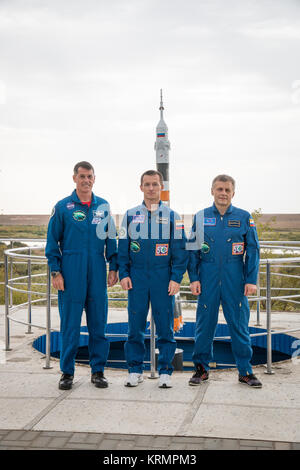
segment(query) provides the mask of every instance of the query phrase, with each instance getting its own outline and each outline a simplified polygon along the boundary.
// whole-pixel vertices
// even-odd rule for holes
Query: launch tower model
[[[162,90],[160,90],[160,120],[156,128],[156,140],[155,144],[156,156],[156,164],[157,170],[161,172],[163,176],[163,183],[164,187],[161,193],[161,199],[166,205],[170,206],[169,176],[169,155],[170,143],[168,139],[168,128],[163,118],[163,114],[164,106],[163,108]]]

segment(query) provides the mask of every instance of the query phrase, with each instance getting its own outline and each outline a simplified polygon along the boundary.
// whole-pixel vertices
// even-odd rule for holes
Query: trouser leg
[[[209,368],[209,364],[212,360],[213,356],[213,341],[217,325],[220,301],[220,296],[216,289],[212,296],[208,299],[204,297],[200,296],[198,302],[196,316],[195,343],[192,358],[196,368],[198,364],[202,364],[207,371]]]
[[[60,336],[61,340],[60,361],[60,367],[62,372],[67,374],[74,375],[75,363],[75,359],[79,345],[81,320],[83,309],[83,303],[79,302],[75,302],[61,291],[59,291],[58,296],[59,302],[60,324]]]
[[[164,374],[171,375],[174,369],[172,362],[173,362],[176,349],[176,341],[174,338],[174,332],[173,328],[174,324],[174,312],[175,302],[174,297],[168,296],[167,289],[165,293],[163,290],[159,293],[155,293],[154,299],[152,291],[151,294],[152,314],[155,322],[157,338],[156,345],[159,351],[158,358],[158,364],[157,366],[159,375]]]
[[[145,287],[143,283],[138,283],[133,280],[133,289],[128,292],[128,338],[124,346],[125,357],[126,359],[129,373],[143,373],[143,364],[145,353],[145,347],[144,340],[147,318],[149,307],[149,293],[147,287]]]
[[[88,330],[89,332],[89,344],[88,342],[90,364],[92,373],[99,372],[103,372],[108,358],[110,344],[105,335],[107,322],[107,299],[106,294],[101,294],[97,299],[88,297],[85,306]]]
[[[233,299],[233,297],[222,299],[222,303],[224,315],[229,328],[232,342],[232,350],[238,370],[241,375],[252,374],[252,367],[250,362],[253,354],[248,326],[250,314],[248,299],[244,296],[240,299]]]

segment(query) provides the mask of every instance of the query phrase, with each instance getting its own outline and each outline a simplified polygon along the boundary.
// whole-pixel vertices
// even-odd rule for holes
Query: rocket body
[[[162,98],[162,91],[161,89],[160,114],[160,120],[156,128],[156,139],[155,143],[156,159],[156,164],[157,170],[161,172],[163,176],[163,183],[164,187],[161,193],[161,200],[170,207],[170,199],[169,176],[169,157],[170,143],[168,139],[168,128],[164,120],[163,113],[164,108]]]

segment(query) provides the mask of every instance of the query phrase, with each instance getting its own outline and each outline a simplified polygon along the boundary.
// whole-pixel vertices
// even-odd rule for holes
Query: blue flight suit
[[[158,363],[158,374],[172,374],[173,369],[172,363],[176,348],[173,330],[175,299],[167,293],[170,280],[180,283],[187,267],[188,255],[185,249],[186,238],[185,237],[183,223],[178,214],[161,202],[156,210],[151,212],[146,207],[144,203],[126,212],[122,224],[119,235],[118,255],[119,275],[120,280],[130,276],[133,288],[128,291],[128,339],[124,347],[129,372],[142,373],[145,352],[144,337],[149,304],[151,301],[152,313],[156,327],[157,339],[157,346],[159,350]]]
[[[106,363],[109,351],[109,343],[105,336],[108,309],[106,275],[106,259],[109,263],[109,270],[117,270],[117,255],[116,232],[114,224],[107,201],[92,194],[92,201],[90,207],[80,202],[75,189],[72,194],[58,202],[54,208],[48,225],[47,242],[45,252],[51,271],[60,271],[64,279],[64,291],[58,291],[58,302],[61,324],[61,338],[62,342],[60,358],[60,366],[63,373],[74,375],[75,358],[79,344],[81,320],[83,309],[85,309],[89,334],[89,354],[92,373],[103,371]]]
[[[256,284],[259,267],[259,243],[254,222],[249,213],[231,205],[222,217],[214,204],[213,206],[198,212],[194,218],[189,246],[190,256],[188,267],[190,282],[199,280],[201,284],[201,293],[198,298],[196,321],[195,341],[193,359],[196,366],[201,363],[207,371],[213,354],[213,340],[217,324],[220,303],[229,329],[232,342],[232,350],[240,375],[252,374],[252,368],[250,362],[252,355],[251,340],[248,327],[250,312],[248,300],[244,293],[245,283]]]

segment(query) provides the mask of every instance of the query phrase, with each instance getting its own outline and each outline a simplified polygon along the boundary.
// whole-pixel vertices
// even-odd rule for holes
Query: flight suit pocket
[[[84,274],[85,270],[83,266],[82,253],[73,253],[71,249],[63,252],[61,268],[62,266],[62,273],[64,280],[64,295],[68,297],[73,301],[77,302],[81,302],[85,300],[86,282],[86,278],[84,278]]]

